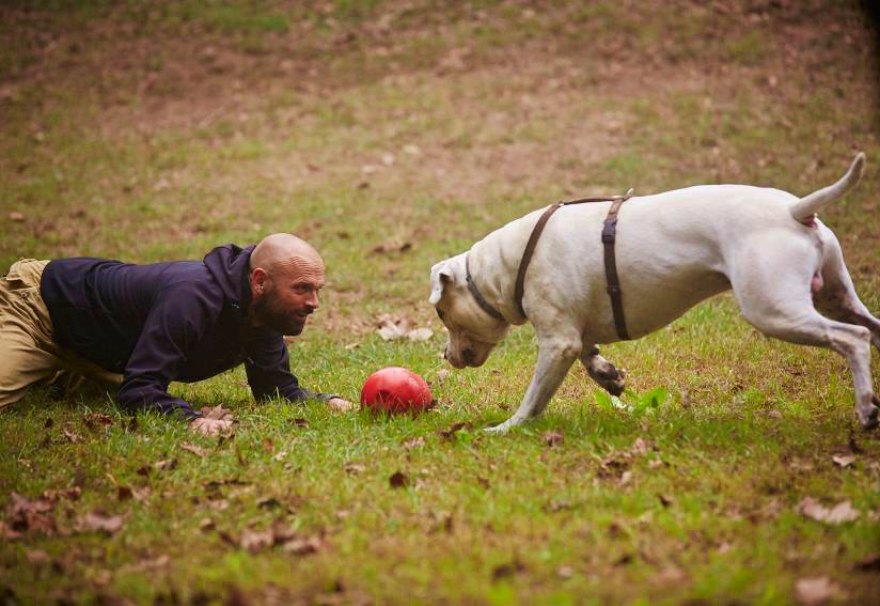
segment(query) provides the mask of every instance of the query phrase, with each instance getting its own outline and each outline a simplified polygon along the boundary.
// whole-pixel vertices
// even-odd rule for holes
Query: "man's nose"
[[[317,292],[312,292],[305,303],[314,310],[316,310],[319,308],[320,304]]]

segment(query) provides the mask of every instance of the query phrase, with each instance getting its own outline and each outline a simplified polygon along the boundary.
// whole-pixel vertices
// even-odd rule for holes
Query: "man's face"
[[[255,324],[268,327],[284,335],[299,335],[305,327],[307,317],[319,307],[318,293],[324,284],[324,266],[319,261],[297,259],[283,265],[276,265],[271,272],[261,276],[256,276],[252,304],[252,316]]]

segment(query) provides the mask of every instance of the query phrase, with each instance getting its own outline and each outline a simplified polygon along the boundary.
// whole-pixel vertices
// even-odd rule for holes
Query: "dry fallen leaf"
[[[806,606],[817,606],[825,603],[840,594],[840,589],[827,577],[816,577],[799,579],[795,583],[795,594],[798,601]]]
[[[842,468],[846,468],[854,463],[857,457],[850,455],[833,455],[832,460],[834,464]]]
[[[852,507],[849,500],[844,501],[829,509],[813,498],[808,496],[803,498],[797,509],[805,516],[814,520],[834,525],[850,522],[854,521],[860,517],[860,512]]]
[[[554,447],[562,445],[564,442],[564,435],[562,431],[554,430],[545,432],[542,436],[542,439],[548,447]]]
[[[68,428],[64,428],[62,432],[64,436],[69,442],[74,443],[82,443],[84,440],[82,436]]]
[[[200,412],[203,414],[203,418],[221,420],[233,420],[234,416],[231,410],[225,409],[220,405],[213,407],[203,407]]]
[[[96,510],[81,517],[76,521],[75,528],[78,532],[100,532],[108,535],[112,535],[119,531],[124,525],[125,517],[121,515],[115,515],[109,516],[105,514],[100,510]]]
[[[880,571],[880,553],[873,553],[856,562],[855,566],[857,570],[866,571]]]
[[[85,415],[83,418],[84,422],[89,429],[93,431],[111,426],[113,422],[111,417],[102,413],[94,412]]]
[[[28,532],[41,532],[47,535],[54,535],[57,531],[55,520],[50,514],[56,505],[54,500],[43,498],[32,500],[26,498],[12,491],[11,498],[6,508],[7,519],[4,525],[3,533],[8,539],[17,538]]]
[[[209,454],[209,450],[187,442],[185,442],[180,445],[181,449],[200,457],[204,457]]]
[[[323,541],[316,537],[309,537],[307,538],[294,538],[283,543],[282,550],[286,553],[297,555],[307,555],[317,553],[323,546]]]
[[[648,448],[646,442],[640,437],[635,440],[633,445],[629,451],[634,455],[643,455],[648,452]]]
[[[686,574],[679,568],[673,565],[669,565],[652,578],[653,583],[660,585],[672,584],[681,582],[686,579]]]
[[[261,531],[244,530],[240,540],[240,546],[248,551],[255,554],[264,549],[274,545],[275,537],[272,529]]]
[[[404,447],[409,450],[421,447],[426,444],[425,438],[421,436],[417,436],[406,440],[402,443]]]
[[[168,471],[176,469],[177,465],[177,459],[169,459],[167,460],[161,460],[156,462],[153,466],[156,470],[161,471]]]
[[[344,472],[351,474],[358,474],[362,473],[366,470],[366,466],[362,463],[354,461],[351,461],[344,464]]]
[[[402,488],[407,487],[410,483],[410,479],[407,475],[400,471],[398,471],[391,475],[389,479],[389,483],[392,488]]]
[[[8,214],[9,221],[18,222],[25,222],[26,216],[21,212],[17,211],[13,211]]]
[[[448,439],[452,438],[457,432],[463,429],[468,425],[464,421],[455,423],[446,430],[442,430],[438,432],[443,438]]]

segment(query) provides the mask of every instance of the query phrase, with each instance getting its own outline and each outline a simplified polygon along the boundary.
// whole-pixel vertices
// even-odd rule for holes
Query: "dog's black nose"
[[[473,351],[474,350],[466,349],[462,351],[462,357],[463,361],[467,364],[471,364],[473,362],[475,355]]]

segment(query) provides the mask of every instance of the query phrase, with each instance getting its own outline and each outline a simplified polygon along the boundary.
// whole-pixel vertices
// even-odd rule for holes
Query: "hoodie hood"
[[[248,279],[251,254],[255,247],[253,245],[243,248],[233,244],[216,247],[204,257],[203,262],[220,288],[226,301],[243,312],[246,312],[251,299],[251,293]]]

